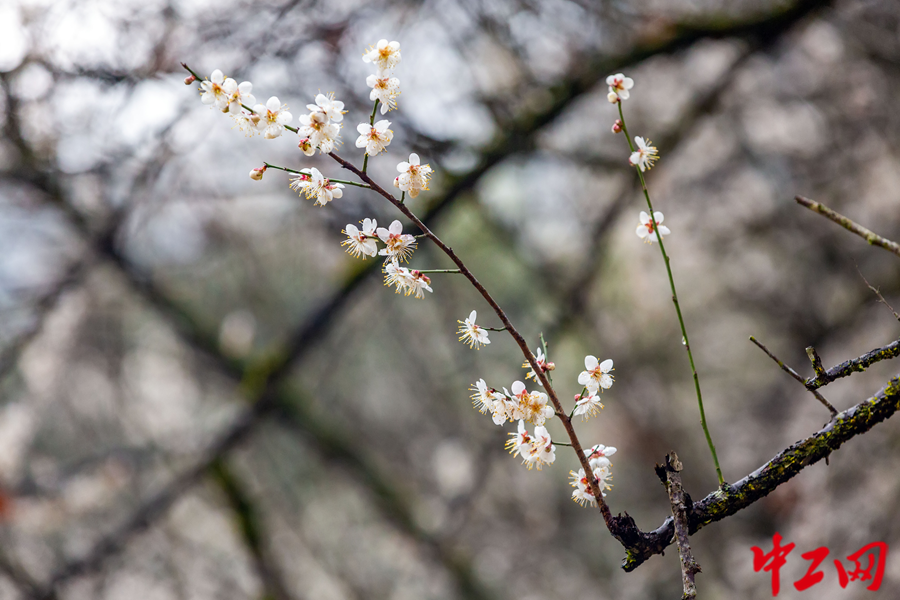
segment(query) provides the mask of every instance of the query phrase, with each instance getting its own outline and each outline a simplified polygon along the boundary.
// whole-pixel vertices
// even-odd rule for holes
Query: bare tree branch
[[[899,256],[900,256],[900,244],[876,234],[863,226],[819,203],[802,196],[795,196],[796,202],[822,215],[855,234],[863,238],[871,245],[881,247]]]
[[[683,600],[690,600],[697,597],[695,577],[701,570],[700,566],[693,557],[689,539],[688,513],[692,510],[692,502],[690,496],[684,491],[680,473],[684,467],[673,450],[666,456],[664,465],[656,464],[656,473],[666,488],[672,509],[676,543],[678,547],[682,573],[683,593]]]

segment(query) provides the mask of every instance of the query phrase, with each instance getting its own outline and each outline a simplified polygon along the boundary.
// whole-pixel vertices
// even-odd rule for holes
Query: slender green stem
[[[377,109],[379,105],[379,101],[380,100],[376,99],[374,104],[372,113],[370,117],[370,126],[374,126],[374,117],[375,119]],[[368,153],[366,153],[364,159],[363,166],[361,170],[364,175],[367,171],[368,161],[369,157]]]
[[[673,300],[693,376],[700,415],[701,424],[714,462],[720,487],[725,483],[719,463],[715,447],[707,424],[699,381],[699,376],[696,369],[688,337],[675,286],[674,279],[670,265],[670,260],[665,250],[663,240],[655,223],[654,211],[644,176],[640,168],[635,165],[642,189],[648,208],[659,248],[664,261],[670,285]],[[628,132],[622,107],[622,101],[617,103],[623,132],[632,153],[635,150],[632,140]]]
[[[417,272],[426,274],[431,273],[437,273],[458,274],[462,271],[458,269],[434,269],[430,270],[422,269],[415,269]]]
[[[328,178],[329,182],[339,183],[352,186],[364,188],[371,188],[368,184],[333,178]],[[303,175],[310,175],[310,174],[302,171],[279,166],[264,162],[264,165],[268,168],[276,169],[291,173]]]
[[[544,359],[545,365],[549,365],[549,355],[548,346],[545,340],[542,332],[540,333],[540,339],[544,355]],[[552,385],[552,379],[550,375],[550,371],[548,369],[545,373],[548,380]]]
[[[405,192],[402,192],[401,194],[401,198],[399,201],[400,204],[403,204],[405,200]],[[425,234],[426,236],[428,235],[426,234]]]
[[[483,327],[479,326],[480,328],[485,330],[490,331],[498,332],[507,331],[506,327],[495,328],[487,327]]]

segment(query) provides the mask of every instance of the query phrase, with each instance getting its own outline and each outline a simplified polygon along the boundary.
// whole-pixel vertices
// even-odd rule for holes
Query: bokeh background
[[[387,599],[676,598],[682,593],[676,551],[655,557],[632,574],[621,571],[622,547],[608,535],[597,512],[572,503],[567,478],[577,461],[565,447],[543,472],[528,471],[502,448],[508,432],[471,408],[468,387],[479,377],[500,388],[523,376],[520,350],[501,333],[477,353],[456,341],[456,321],[477,308],[483,325],[498,326],[482,299],[458,276],[437,276],[425,301],[399,296],[383,287],[378,265],[341,252],[342,227],[373,216],[384,226],[398,216],[379,196],[354,188],[323,209],[290,191],[285,174],[271,170],[257,183],[246,174],[264,161],[341,176],[329,157],[304,158],[290,134],[273,141],[242,136],[227,117],[201,104],[179,61],[206,75],[217,69],[252,84],[257,100],[276,95],[298,116],[317,93],[333,91],[347,106],[341,155],[359,164],[355,128],[370,112],[363,50],[383,37],[402,43],[400,110],[389,114],[395,136],[387,154],[370,160],[370,174],[389,185],[397,163],[414,150],[437,171],[430,190],[409,203],[466,261],[534,347],[545,334],[562,398],[575,394],[584,354],[614,359],[616,380],[601,416],[578,425],[582,441],[617,446],[609,504],[650,530],[662,523],[670,508],[652,467],[674,448],[684,461],[686,490],[699,499],[717,487],[659,252],[634,236],[642,204],[624,139],[609,130],[617,114],[606,98],[605,76],[623,70],[637,81],[626,107],[631,133],[652,138],[663,157],[647,178],[672,234],[667,241],[725,478],[734,482],[827,422],[828,412],[747,340],[752,334],[805,376],[812,373],[803,348],[813,344],[829,367],[896,339],[899,324],[866,285],[865,279],[900,309],[900,262],[792,201],[795,193],[812,197],[895,240],[900,238],[900,5],[891,1],[632,2],[573,0],[311,1],[7,0],[0,10],[0,599]],[[782,597],[797,597],[792,585],[809,566],[798,554],[827,545],[826,579],[811,592],[822,598],[892,597],[900,582],[900,559],[890,554],[881,591],[840,587],[831,562],[879,539],[900,548],[900,424],[891,420],[851,442],[752,507],[693,536],[701,598],[770,598],[770,578],[752,570],[751,545],[770,549],[774,531],[797,545],[782,573]],[[898,372],[898,364],[884,363],[822,390],[840,410],[870,397]],[[447,268],[448,261],[423,242],[412,263],[419,268]]]

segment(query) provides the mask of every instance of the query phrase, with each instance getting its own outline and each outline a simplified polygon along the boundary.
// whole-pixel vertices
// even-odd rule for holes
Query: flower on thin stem
[[[535,466],[539,471],[544,464],[552,464],[555,460],[555,447],[546,428],[542,426],[537,426],[533,436],[526,430],[524,421],[519,420],[517,432],[509,434],[513,437],[506,441],[506,446],[513,456],[521,456],[529,471]]]
[[[602,467],[608,468],[611,464],[608,458],[617,452],[616,447],[609,447],[599,444],[583,451],[585,457],[589,462],[592,469],[596,469]]]
[[[479,379],[470,390],[474,392],[471,396],[474,406],[483,414],[489,412],[493,413],[495,409],[495,404],[502,401],[504,397],[501,393],[494,389],[487,386],[484,379]],[[506,421],[506,420],[505,415],[498,425]]]
[[[652,146],[652,142],[641,137],[637,136],[633,139],[638,147],[638,150],[632,153],[629,158],[629,164],[638,167],[642,172],[651,168],[659,157],[657,148]]]
[[[291,181],[290,187],[298,191],[302,190],[308,199],[316,199],[315,205],[324,206],[334,198],[338,198],[342,197],[342,189],[345,185],[338,183],[333,183],[320,172],[317,168],[312,168],[310,173],[302,173]]]
[[[254,105],[254,111],[259,118],[257,124],[257,128],[264,133],[265,139],[273,139],[282,135],[284,131],[284,125],[289,124],[292,120],[292,114],[286,110],[287,106],[282,104],[277,97],[274,96],[269,98],[265,105],[261,104]]]
[[[409,161],[404,161],[398,164],[397,168],[400,174],[395,180],[394,185],[402,191],[409,193],[411,197],[415,198],[421,190],[428,190],[428,179],[432,171],[429,164],[421,165],[419,156],[415,153],[409,155]]]
[[[654,243],[658,241],[654,228],[658,231],[660,237],[667,235],[671,233],[668,227],[663,225],[664,216],[662,212],[658,211],[654,211],[652,220],[647,212],[641,210],[639,218],[641,223],[636,230],[636,234],[646,243]]]
[[[401,93],[399,88],[400,84],[399,79],[379,71],[378,73],[369,75],[366,80],[367,86],[372,88],[370,95],[370,101],[378,100],[380,103],[380,108],[382,116],[390,110],[395,110],[397,107],[396,97]]]
[[[458,321],[460,325],[458,332],[460,335],[459,340],[469,345],[470,348],[479,349],[479,345],[486,344],[490,344],[487,331],[475,323],[477,311],[473,310],[465,321]]]
[[[583,421],[598,414],[605,407],[600,400],[600,396],[595,393],[590,393],[589,395],[577,397],[576,406],[573,412],[573,416],[582,416]]]
[[[228,102],[226,111],[232,115],[239,115],[242,113],[243,105],[253,106],[256,102],[255,97],[251,94],[252,86],[252,82],[244,81],[238,85],[232,78],[226,81],[225,91],[228,93],[227,100]]]
[[[584,362],[586,370],[581,373],[578,378],[578,383],[588,389],[592,394],[596,394],[599,389],[609,389],[613,384],[614,380],[613,376],[609,374],[613,369],[613,360],[607,359],[601,362],[593,355],[586,355]]]
[[[536,355],[533,355],[538,366],[544,373],[555,370],[555,364],[552,362],[547,362],[545,355],[544,357],[543,349],[539,347],[537,350]],[[533,379],[540,384],[540,380],[536,375],[529,362],[525,361],[522,365],[522,368],[529,369],[529,371],[526,375],[526,380]]]
[[[614,101],[623,100],[627,100],[630,96],[629,90],[634,86],[634,82],[632,78],[624,76],[624,74],[620,73],[618,74],[608,76],[606,81],[609,88],[610,96],[615,95],[617,99]]]
[[[395,68],[399,63],[401,59],[400,46],[399,42],[395,41],[388,42],[386,39],[381,39],[375,47],[371,47],[363,54],[363,61],[367,63],[374,63],[379,70],[383,71]]]
[[[215,105],[218,110],[227,111],[229,99],[229,92],[226,87],[230,89],[232,82],[237,87],[236,82],[230,78],[226,79],[222,71],[217,69],[212,72],[209,78],[201,83],[201,100],[203,104],[210,105]]]
[[[548,404],[548,395],[538,391],[529,392],[521,381],[515,381],[511,387],[511,393],[504,388],[504,392],[513,402],[512,410],[509,416],[510,420],[525,420],[537,425],[543,425],[545,421],[554,415],[553,407]]]
[[[261,167],[251,170],[249,175],[251,179],[258,181],[262,179],[267,168],[266,164]]]
[[[424,291],[433,292],[430,286],[430,278],[426,275],[416,270],[410,271],[408,268],[399,266],[398,262],[392,261],[385,266],[385,285],[390,286],[396,286],[396,293],[402,292],[407,296],[413,293],[418,300],[424,298]]]
[[[375,232],[378,223],[374,219],[366,218],[361,222],[362,228],[361,230],[352,224],[348,224],[343,232],[349,237],[340,243],[347,247],[346,251],[356,258],[362,255],[364,260],[369,256],[376,256],[378,251]]]
[[[407,262],[416,247],[416,241],[414,236],[410,234],[402,234],[403,227],[399,220],[393,221],[388,229],[379,226],[376,232],[379,238],[387,246],[380,251],[378,255],[387,256],[386,260],[403,262]]]
[[[571,484],[574,488],[572,495],[573,500],[583,506],[585,505],[596,506],[596,499],[591,491],[590,481],[586,475],[582,467],[578,472],[570,471]],[[610,490],[613,486],[607,482],[613,477],[607,467],[601,466],[593,469],[593,477],[596,481],[603,497],[606,496],[605,490]]]
[[[367,156],[374,156],[385,150],[392,140],[393,135],[393,131],[389,129],[390,122],[386,120],[382,120],[371,125],[367,123],[362,123],[357,126],[357,131],[361,134],[356,142],[356,148],[365,148]]]

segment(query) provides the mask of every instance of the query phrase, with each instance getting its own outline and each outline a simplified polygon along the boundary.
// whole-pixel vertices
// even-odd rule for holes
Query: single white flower
[[[233,119],[236,125],[247,137],[251,137],[256,134],[260,133],[258,126],[260,120],[260,116],[254,112],[250,113],[243,111],[238,112],[229,112],[229,114]]]
[[[543,353],[543,349],[539,347],[536,352],[536,355],[533,355],[538,366],[544,373],[555,370],[555,364],[552,362],[547,362]],[[526,380],[533,379],[540,384],[540,380],[527,360],[522,364],[522,368],[530,370],[526,375]]]
[[[555,460],[555,447],[546,428],[538,425],[533,436],[527,432],[524,421],[519,420],[517,432],[509,435],[513,436],[506,442],[506,446],[514,456],[521,456],[529,471],[536,466],[539,471],[544,464],[552,464]]]
[[[260,117],[256,127],[264,133],[265,139],[273,139],[281,136],[284,131],[284,125],[289,124],[292,120],[292,114],[286,110],[287,106],[281,104],[278,98],[273,96],[269,98],[265,105],[257,104],[254,108],[254,112]]]
[[[347,240],[342,241],[342,245],[347,246],[347,252],[356,257],[362,255],[364,259],[369,256],[376,256],[378,251],[375,232],[378,223],[374,219],[366,218],[361,222],[362,228],[361,230],[352,224],[348,224],[343,232],[348,236]]]
[[[634,83],[633,79],[625,76],[621,73],[609,76],[606,81],[611,94],[617,94],[617,99],[626,100],[630,97],[629,90],[633,87]]]
[[[400,48],[400,43],[395,41],[389,42],[385,39],[379,41],[375,47],[371,47],[363,54],[363,61],[367,63],[374,63],[379,70],[383,71],[395,68],[399,63],[401,59]]]
[[[471,396],[474,406],[483,414],[487,412],[493,412],[495,403],[497,402],[500,395],[495,389],[489,388],[483,379],[479,379],[470,390],[474,392]],[[505,422],[505,418],[502,420]]]
[[[386,247],[379,251],[379,255],[386,256],[386,260],[395,260],[406,263],[416,247],[416,241],[413,235],[402,233],[402,225],[399,220],[393,221],[388,229],[381,227],[378,228],[376,233]]]
[[[208,105],[214,105],[220,110],[227,110],[229,101],[229,93],[226,89],[226,81],[229,90],[233,82],[236,89],[237,83],[231,78],[226,79],[221,70],[215,69],[208,79],[201,82],[201,88],[202,92],[201,99],[202,103]]]
[[[227,100],[228,102],[226,111],[232,115],[238,115],[242,114],[243,105],[254,106],[256,103],[255,97],[251,94],[252,87],[252,83],[246,81],[237,85],[234,79],[230,79],[225,82],[233,82],[233,84],[226,85],[225,89],[228,95]]]
[[[365,148],[367,156],[374,156],[385,150],[392,140],[393,134],[392,130],[388,129],[390,122],[386,120],[381,120],[372,125],[365,123],[358,124],[357,131],[361,134],[356,142],[356,148]]]
[[[401,93],[399,88],[400,83],[398,78],[392,77],[384,73],[381,72],[367,76],[366,81],[367,86],[372,88],[370,95],[370,101],[378,100],[380,104],[381,115],[386,114],[389,110],[393,110],[397,108],[396,97]]]
[[[302,173],[291,181],[290,187],[298,191],[302,190],[308,199],[316,199],[315,205],[323,206],[334,198],[338,198],[342,197],[342,193],[343,184],[332,182],[327,178],[316,168],[312,168],[309,173]]]
[[[481,344],[490,344],[488,337],[488,331],[479,326],[475,323],[477,311],[473,310],[465,321],[458,321],[460,325],[458,332],[460,335],[459,340],[468,344],[470,348],[477,348]]]
[[[592,506],[596,506],[596,500],[591,491],[590,486],[590,482],[585,473],[582,467],[578,472],[570,471],[571,484],[575,489],[572,494],[572,499],[583,506],[587,504]],[[608,483],[612,476],[607,467],[599,467],[593,469],[593,476],[599,486],[602,497],[606,496],[605,491],[611,489],[612,485]]]
[[[592,394],[596,394],[599,388],[608,389],[613,385],[614,377],[608,373],[613,369],[613,360],[607,359],[600,363],[596,357],[592,355],[585,356],[584,362],[586,370],[581,373],[578,378],[578,383],[587,388]]]
[[[552,406],[548,404],[548,398],[547,394],[538,391],[528,392],[524,384],[520,381],[515,381],[511,386],[511,393],[504,390],[513,401],[513,410],[510,416],[513,419],[520,419],[528,421],[538,426],[543,425],[547,419],[552,418],[554,411]]]
[[[307,107],[311,112],[320,112],[326,116],[332,122],[338,123],[342,121],[344,112],[344,103],[334,99],[334,92],[327,95],[319,93],[315,99],[315,104],[308,104]]]
[[[652,142],[641,137],[637,136],[633,139],[638,147],[638,150],[632,153],[629,158],[629,163],[633,166],[637,166],[642,172],[653,167],[655,162],[659,158],[657,148],[652,146]]]
[[[428,164],[421,165],[419,157],[416,153],[411,153],[408,162],[404,161],[398,164],[397,168],[400,173],[394,184],[402,191],[408,192],[411,197],[415,198],[421,190],[428,190],[428,179],[433,171]]]
[[[611,464],[608,458],[617,452],[616,447],[607,447],[601,444],[598,444],[584,451],[585,458],[587,458],[592,469],[595,469],[603,467],[608,469]]]
[[[647,212],[641,210],[639,218],[641,223],[636,230],[636,234],[646,243],[653,243],[658,241],[654,228],[658,231],[660,237],[667,235],[671,233],[668,227],[662,225],[664,218],[663,212],[658,211],[654,211],[654,217],[652,221]]]
[[[576,406],[573,414],[576,416],[581,415],[583,420],[585,420],[599,413],[600,410],[604,408],[599,396],[594,393],[580,397],[576,402]]]

